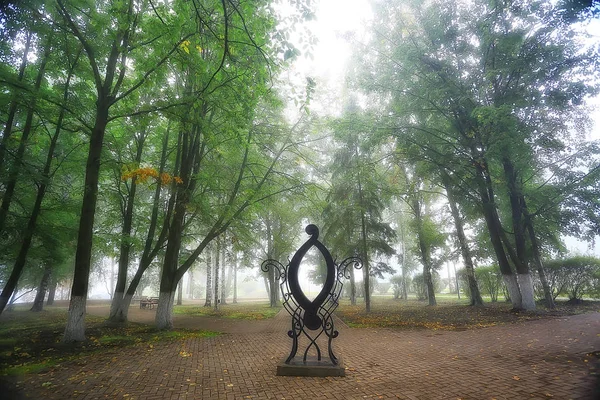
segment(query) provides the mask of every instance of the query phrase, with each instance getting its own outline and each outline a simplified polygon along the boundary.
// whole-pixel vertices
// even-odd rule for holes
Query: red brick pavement
[[[384,329],[351,329],[339,324],[340,336],[336,340],[336,354],[341,355],[347,368],[347,376],[343,378],[304,378],[275,376],[276,365],[289,353],[290,340],[286,334],[289,316],[282,314],[259,329],[250,328],[247,334],[241,330],[216,337],[139,346],[107,352],[62,365],[47,373],[24,376],[18,384],[23,398],[56,399],[390,399],[424,400],[445,399],[597,399],[592,392],[595,382],[590,372],[596,359],[585,354],[600,349],[600,314],[596,313],[457,332],[418,330],[413,331]]]

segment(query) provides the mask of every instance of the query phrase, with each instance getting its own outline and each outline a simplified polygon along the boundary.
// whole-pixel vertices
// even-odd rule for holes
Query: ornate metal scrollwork
[[[343,280],[350,278],[350,272],[348,268],[362,268],[362,261],[357,257],[348,257],[338,264],[324,245],[318,240],[319,230],[316,226],[311,224],[306,227],[305,232],[311,236],[296,252],[287,266],[282,265],[279,261],[271,259],[265,260],[261,265],[262,271],[267,272],[271,269],[275,272],[275,280],[279,279],[284,307],[292,317],[291,329],[287,334],[293,340],[291,352],[285,362],[287,365],[297,354],[299,338],[303,335],[310,341],[304,352],[303,360],[306,364],[308,352],[313,346],[316,350],[318,360],[321,361],[321,350],[316,340],[323,334],[328,338],[328,355],[333,365],[338,365],[338,359],[335,355],[332,348],[332,340],[338,336],[339,332],[334,328],[333,313],[337,307],[343,286]],[[310,301],[301,289],[298,279],[298,270],[301,262],[306,254],[314,246],[319,250],[325,259],[327,270],[327,275],[323,288],[314,300]]]

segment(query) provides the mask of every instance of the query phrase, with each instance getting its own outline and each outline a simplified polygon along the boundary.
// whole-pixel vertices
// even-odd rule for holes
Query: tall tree
[[[46,67],[52,51],[52,40],[53,32],[50,32],[45,40],[44,51],[39,66],[34,85],[34,95],[29,106],[17,150],[14,155],[14,160],[7,179],[4,183],[5,187],[0,206],[0,233],[4,230],[6,220],[13,198],[19,175],[23,167],[24,156],[29,137],[33,130],[34,114],[36,111],[37,93],[40,89],[46,71]],[[10,132],[4,132],[5,135],[10,135]],[[8,122],[6,127],[8,130]]]
[[[75,54],[65,53],[68,63],[68,67],[63,85],[56,85],[64,87],[62,94],[62,101],[58,110],[51,109],[58,114],[55,125],[53,134],[48,133],[49,138],[48,147],[43,165],[39,174],[32,173],[37,188],[33,205],[20,239],[20,247],[14,261],[13,269],[0,295],[0,315],[4,309],[16,286],[26,264],[28,254],[35,236],[38,220],[42,212],[42,206],[53,177],[58,172],[58,166],[53,170],[53,162],[57,156],[57,149],[59,136],[62,131],[66,113],[65,108],[69,100],[69,93],[74,70],[78,62],[81,50]],[[5,218],[13,196],[19,171],[23,168],[24,153],[28,137],[33,129],[33,115],[36,110],[36,102],[34,99],[27,114],[20,142],[6,186],[2,205]],[[50,45],[48,44],[43,56],[34,87],[36,97],[41,86],[43,77],[50,57]],[[48,263],[38,291],[42,297],[37,299],[35,308],[40,310],[43,302],[43,295],[52,272],[52,263]],[[36,143],[46,143],[43,139],[36,140]],[[51,124],[41,120],[40,125]],[[44,114],[37,110],[39,116]],[[32,153],[38,153],[34,149]]]
[[[396,236],[395,232],[383,218],[383,212],[391,197],[383,166],[378,165],[380,155],[376,139],[370,138],[364,127],[368,126],[369,116],[362,116],[356,102],[350,101],[347,105],[343,116],[332,124],[335,139],[339,144],[331,160],[332,184],[328,196],[329,205],[324,209],[324,218],[326,222],[325,236],[336,254],[359,254],[363,261],[363,280],[366,312],[371,312],[370,278],[382,272],[393,272],[386,262],[378,261],[378,257],[389,257],[395,252],[391,245]]]
[[[460,213],[458,203],[456,199],[456,195],[452,186],[451,179],[449,175],[442,172],[442,179],[446,192],[448,203],[450,207],[456,231],[457,238],[464,264],[469,288],[470,304],[476,306],[483,306],[483,301],[477,283],[475,275],[474,266],[468,241],[464,231],[463,219]]]
[[[85,171],[86,172],[75,263],[75,268],[68,319],[63,340],[65,342],[85,340],[85,323],[84,319],[92,249],[94,220],[98,193],[98,184],[100,173],[100,163],[106,129],[111,119],[111,109],[125,101],[161,69],[169,58],[186,38],[185,33],[181,37],[177,19],[170,20],[170,25],[157,13],[151,13],[144,2],[131,1],[97,4],[89,1],[76,6],[57,0],[58,11],[63,27],[80,42],[88,59],[91,78],[95,92],[95,109],[90,131],[89,148]],[[147,61],[136,64],[136,74],[128,74],[128,65],[136,58]],[[98,37],[106,38],[102,41],[92,40]],[[148,51],[150,44],[155,51]]]

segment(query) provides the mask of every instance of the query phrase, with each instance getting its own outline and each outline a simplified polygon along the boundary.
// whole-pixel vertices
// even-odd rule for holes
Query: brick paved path
[[[282,314],[250,333],[237,332],[206,339],[193,339],[121,349],[67,363],[46,374],[26,376],[19,384],[23,397],[55,399],[375,399],[408,399],[412,400],[455,399],[599,399],[592,393],[596,381],[589,374],[597,358],[586,356],[587,352],[600,350],[600,314],[596,313],[458,332],[393,330],[389,329],[351,329],[339,324],[340,336],[336,341],[336,353],[344,359],[347,370],[346,378],[303,378],[275,376],[276,365],[289,351],[290,340],[286,334],[289,316]]]

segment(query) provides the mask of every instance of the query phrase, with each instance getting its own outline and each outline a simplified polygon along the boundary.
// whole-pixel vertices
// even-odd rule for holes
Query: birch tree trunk
[[[206,269],[207,267],[206,276],[206,295],[204,307],[212,307],[212,265],[211,252],[211,248],[207,246],[206,253]]]
[[[402,256],[401,262],[402,264],[401,268],[402,280],[401,288],[402,292],[402,297],[404,300],[408,300],[407,286],[406,283],[407,278],[406,255],[406,249],[404,232],[404,228],[402,226],[400,229],[401,236]]]
[[[229,290],[226,284],[230,280],[231,272],[231,263],[229,263],[229,276],[226,276],[225,271],[226,273],[226,253],[227,241],[225,235],[222,242],[221,257],[222,270],[221,271],[221,292],[220,301],[221,305],[226,305],[226,299]]]
[[[188,275],[188,299],[194,299],[194,267],[190,268]]]
[[[176,305],[182,305],[183,289],[183,280],[180,280],[179,285],[178,283],[177,297],[177,301]]]
[[[214,279],[214,303],[213,307],[216,312],[219,308],[220,296],[219,290],[220,290],[219,280],[220,258],[221,243],[220,238],[217,238],[216,245],[215,256]]]
[[[364,207],[364,203],[361,180],[360,173],[358,176],[358,188],[360,205],[361,221],[361,236],[363,259],[363,267],[364,265],[363,274],[364,293],[365,303],[365,310],[368,314],[371,310],[371,304],[370,281],[370,269],[369,256],[367,244],[367,239],[366,220]]]
[[[238,264],[237,255],[238,254],[234,253],[234,258],[233,263],[234,267],[233,274],[233,301],[232,299],[233,304],[237,304],[238,303],[237,290],[237,282]]]

